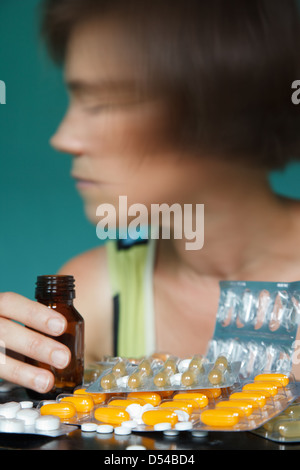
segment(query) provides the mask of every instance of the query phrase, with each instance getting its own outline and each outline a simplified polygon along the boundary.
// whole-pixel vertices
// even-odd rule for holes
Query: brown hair
[[[244,158],[243,162],[259,165],[268,169],[281,167],[300,156],[300,107],[292,103],[292,82],[300,77],[300,21],[296,0],[123,0],[46,0],[44,4],[42,30],[54,60],[63,62],[69,36],[74,26],[86,19],[116,14],[140,47],[146,60],[149,79],[155,85],[162,85],[176,95],[176,102],[181,103],[181,129],[186,143],[194,148],[227,157]]]

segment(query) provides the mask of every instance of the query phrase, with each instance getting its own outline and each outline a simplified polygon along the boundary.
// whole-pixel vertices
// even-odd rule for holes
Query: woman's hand
[[[9,381],[34,390],[40,393],[45,393],[51,390],[54,384],[54,376],[50,371],[27,364],[6,354],[7,349],[25,356],[61,369],[66,367],[70,361],[71,357],[69,349],[62,344],[44,335],[45,334],[58,337],[64,332],[67,326],[66,319],[59,313],[37,302],[28,299],[18,294],[7,292],[0,294],[0,377]],[[32,331],[30,328],[38,331]]]

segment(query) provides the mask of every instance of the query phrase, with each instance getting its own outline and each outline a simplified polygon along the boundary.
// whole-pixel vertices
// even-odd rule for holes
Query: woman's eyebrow
[[[136,91],[137,85],[134,80],[101,80],[93,82],[85,81],[77,79],[67,79],[65,83],[69,91],[73,93],[95,93],[112,91],[113,92],[123,92]]]

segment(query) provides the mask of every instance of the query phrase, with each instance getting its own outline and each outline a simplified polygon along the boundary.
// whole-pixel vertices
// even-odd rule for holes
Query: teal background
[[[71,159],[52,150],[48,142],[64,113],[67,103],[67,98],[62,82],[62,72],[51,63],[38,36],[38,23],[37,8],[40,0],[0,0],[0,80],[5,80],[7,93],[7,104],[0,106],[0,291],[14,291],[32,298],[34,294],[34,284],[37,275],[55,273],[64,262],[77,254],[101,243],[97,238],[95,228],[85,219],[82,203],[69,176]],[[277,192],[300,200],[300,164],[292,164],[283,172],[270,175],[272,187]]]

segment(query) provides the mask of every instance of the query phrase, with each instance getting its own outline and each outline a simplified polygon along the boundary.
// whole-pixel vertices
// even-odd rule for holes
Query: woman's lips
[[[75,181],[77,187],[80,188],[88,188],[93,187],[100,184],[99,183],[93,180],[87,179],[77,176],[73,176],[73,178]]]

